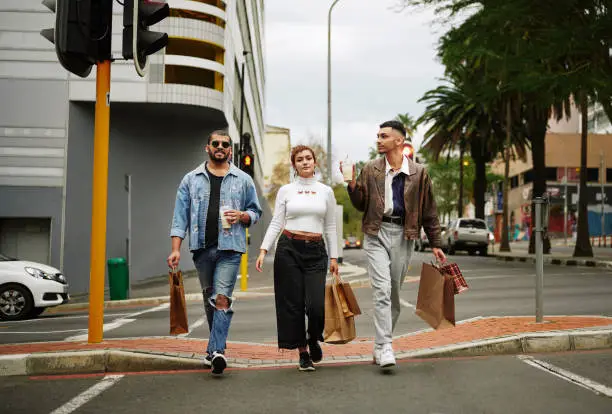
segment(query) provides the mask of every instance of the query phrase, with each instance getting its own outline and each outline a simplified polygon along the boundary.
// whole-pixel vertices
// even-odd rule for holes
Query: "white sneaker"
[[[380,364],[381,368],[386,368],[394,366],[396,362],[393,349],[392,348],[391,344],[385,344],[382,349],[380,355],[379,362],[379,366]]]
[[[381,353],[382,349],[382,345],[380,345],[374,344],[373,353],[373,364],[380,364]]]

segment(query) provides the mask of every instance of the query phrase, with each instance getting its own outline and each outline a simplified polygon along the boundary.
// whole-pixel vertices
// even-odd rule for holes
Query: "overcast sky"
[[[439,25],[433,23],[433,13],[429,11],[399,13],[393,10],[398,0],[340,0],[332,12],[332,143],[334,158],[344,158],[347,154],[354,160],[367,160],[368,148],[373,145],[379,123],[406,112],[416,117],[421,115],[424,105],[416,102],[427,90],[437,87],[444,68],[436,59],[436,43],[443,31]],[[327,15],[331,0],[265,0],[266,122],[272,125],[290,128],[293,144],[306,142],[311,135],[326,142],[327,108]],[[413,141],[418,147],[423,133],[419,130]]]

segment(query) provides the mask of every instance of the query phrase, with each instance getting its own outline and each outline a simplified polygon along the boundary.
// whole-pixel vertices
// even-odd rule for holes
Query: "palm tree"
[[[398,114],[395,119],[396,120],[400,122],[404,127],[406,131],[407,137],[412,137],[416,131],[417,124],[413,117],[408,113],[404,113],[406,114]]]

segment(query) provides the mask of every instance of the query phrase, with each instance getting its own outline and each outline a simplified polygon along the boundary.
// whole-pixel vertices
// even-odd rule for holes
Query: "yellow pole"
[[[94,135],[93,177],[90,261],[89,323],[88,338],[88,343],[98,343],[102,341],[103,333],[105,263],[107,204],[108,172],[109,135],[110,113],[110,60],[97,62],[95,120]]]
[[[241,260],[240,268],[241,274],[241,291],[247,291],[248,285],[247,275],[248,271],[248,259],[249,237],[249,232],[247,227],[246,232],[246,242],[247,240],[246,252],[242,255]]]

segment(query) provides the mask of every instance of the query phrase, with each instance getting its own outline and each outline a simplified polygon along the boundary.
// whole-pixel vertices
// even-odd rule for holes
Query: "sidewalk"
[[[612,269],[612,247],[593,247],[594,258],[579,258],[573,257],[574,247],[573,242],[569,241],[566,247],[563,240],[552,240],[551,242],[551,253],[544,255],[544,263],[548,264],[559,265],[578,266],[599,267]],[[528,254],[529,242],[523,241],[510,243],[511,252],[499,252],[500,245],[496,243],[490,251],[490,255],[498,258],[499,260],[529,262],[535,263],[535,254]]]
[[[534,317],[493,317],[477,318],[460,323],[454,328],[437,331],[429,329],[395,337],[393,345],[398,359],[425,357],[446,357],[569,351],[608,348],[612,348],[612,318],[600,316],[551,316],[545,318],[544,323],[535,323]],[[148,371],[164,369],[203,369],[201,362],[207,344],[206,340],[175,337],[151,337],[147,338],[113,339],[95,345],[84,342],[58,342],[0,345],[0,375],[40,375],[122,371]],[[291,351],[280,351],[274,343],[249,343],[228,341],[227,356],[231,368],[277,367],[296,363],[298,353]],[[322,344],[324,355],[323,363],[356,362],[370,362],[373,345],[373,338],[358,338],[349,344],[343,345]]]

